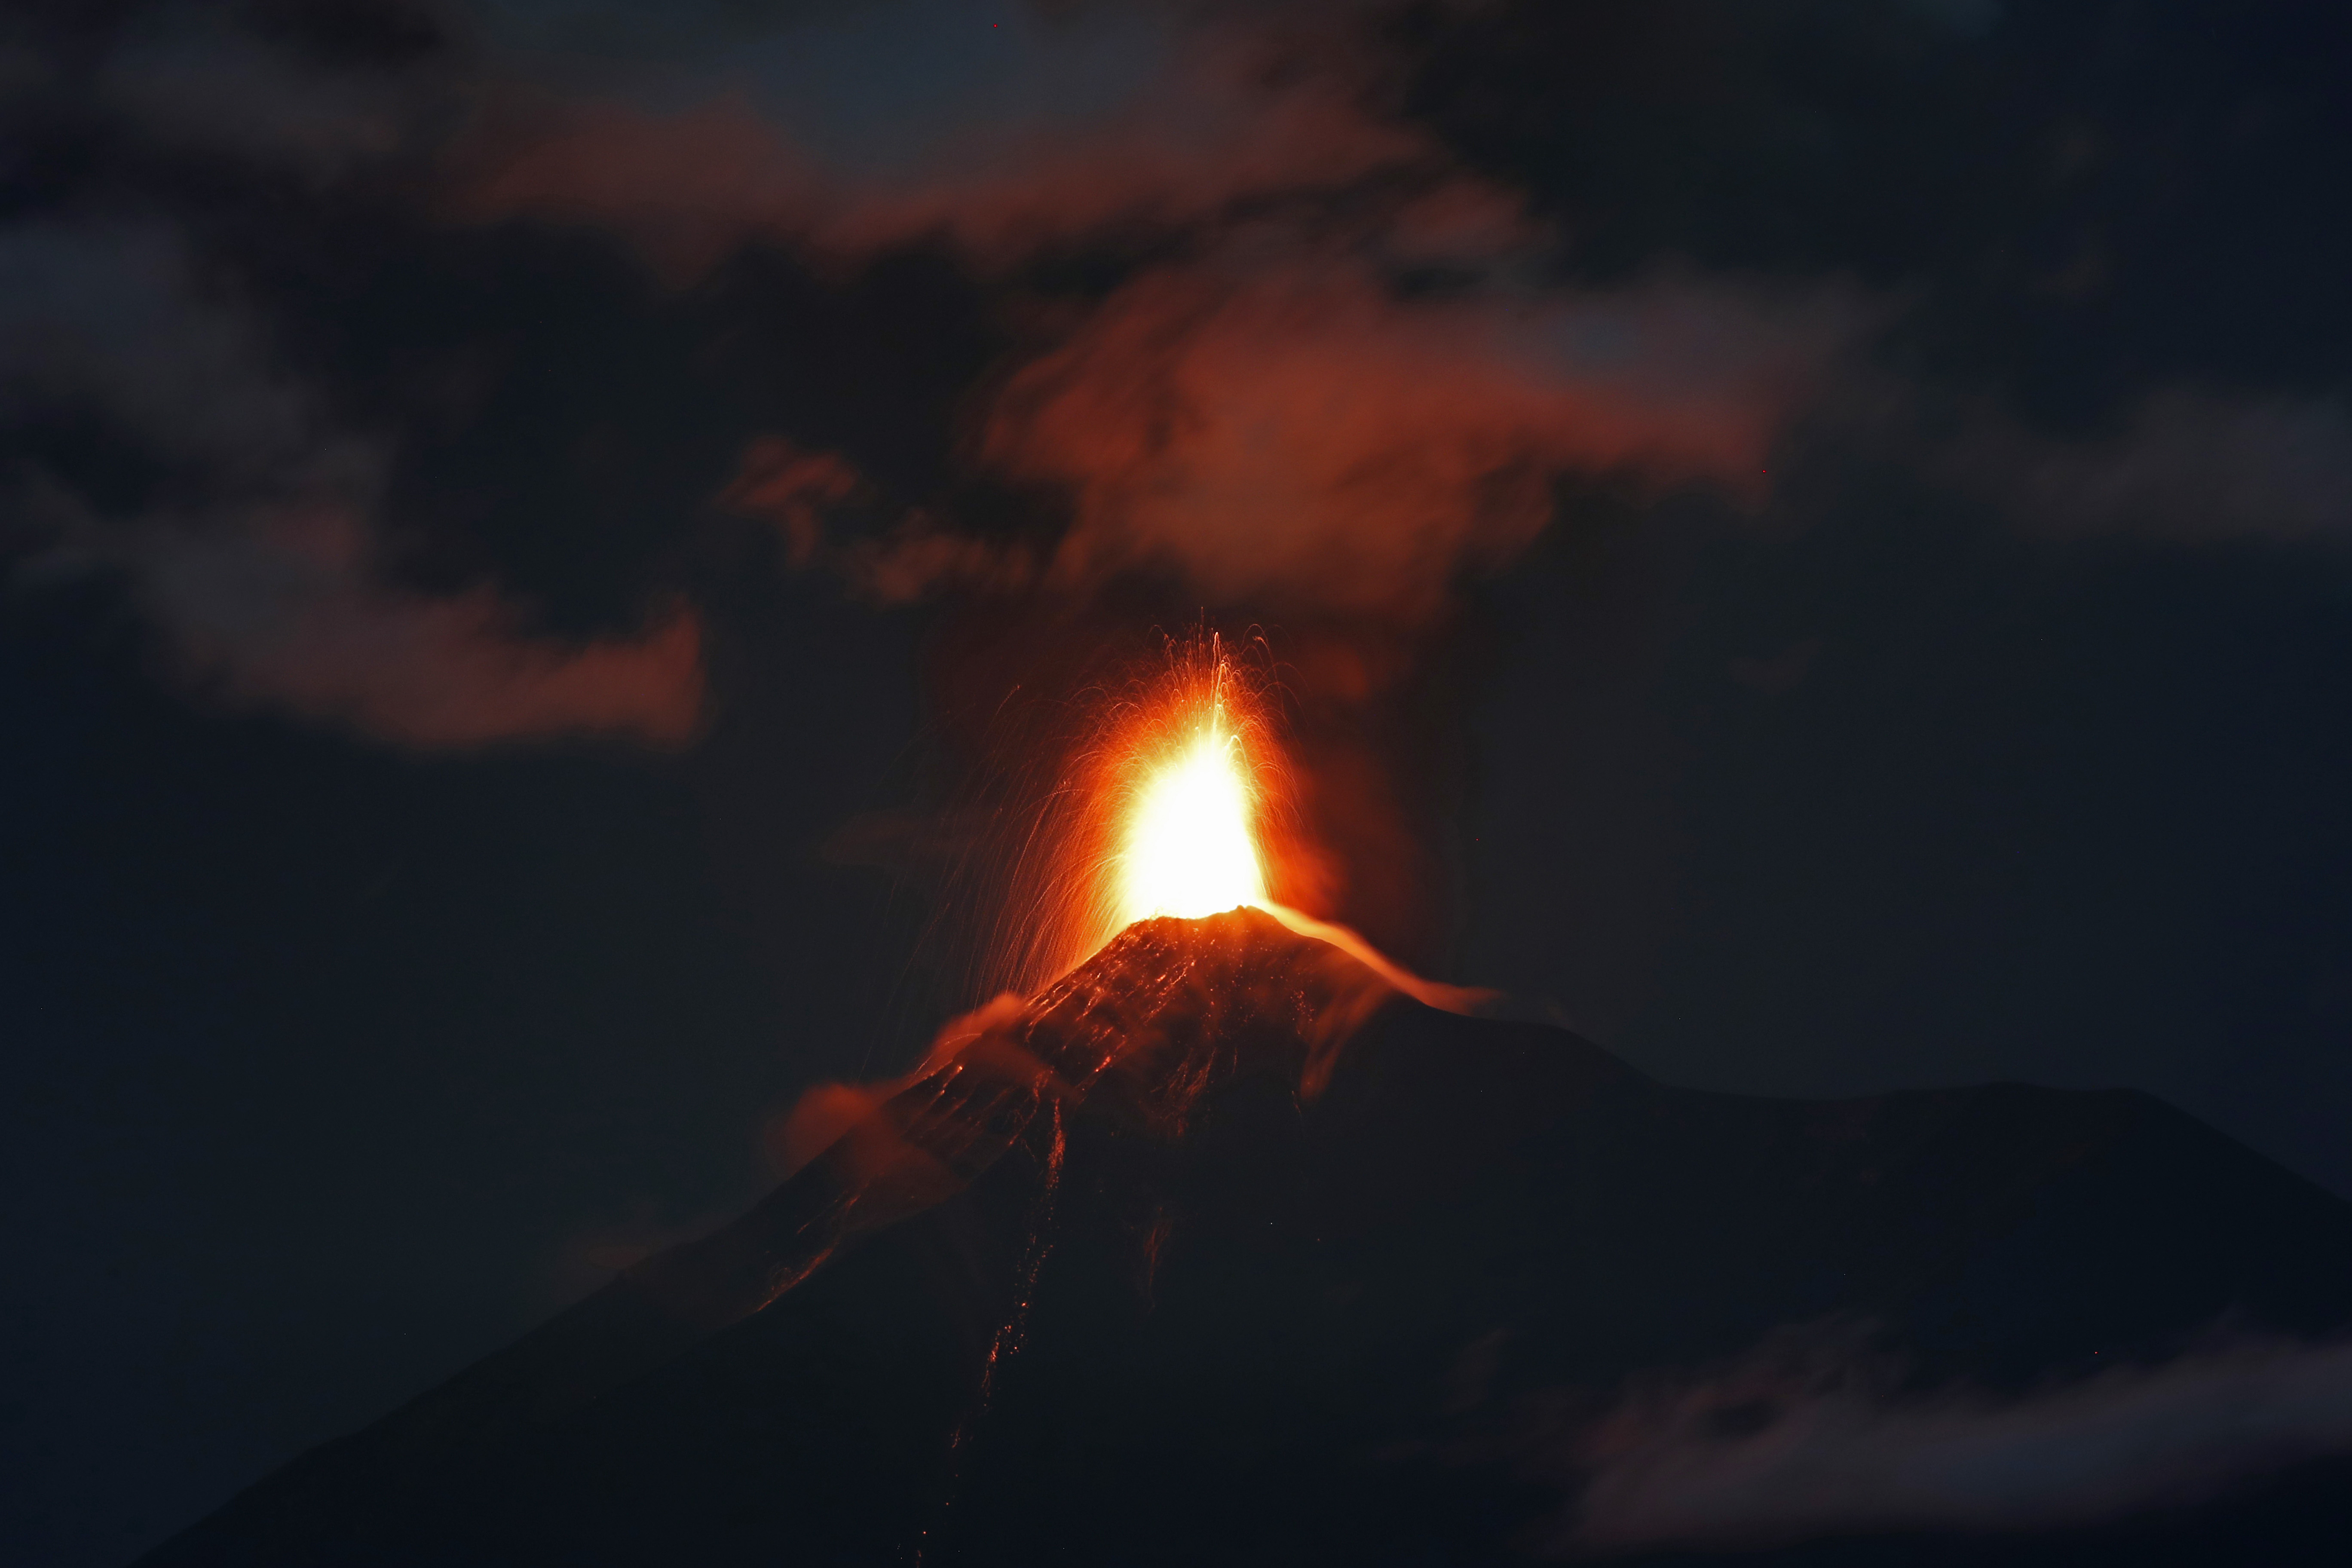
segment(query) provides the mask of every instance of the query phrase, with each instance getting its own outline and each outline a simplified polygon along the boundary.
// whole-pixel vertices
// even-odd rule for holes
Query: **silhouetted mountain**
[[[1958,1384],[1984,1410],[2038,1391],[2156,1387],[2103,1369],[2161,1363],[2220,1335],[2315,1338],[2352,1324],[2352,1208],[2147,1096],[1998,1087],[1817,1104],[1665,1088],[1573,1035],[1421,1007],[1335,950],[1240,911],[1203,921],[1150,921],[890,1100],[738,1222],[657,1258],[377,1425],[303,1457],[150,1556],[152,1564],[485,1564],[1482,1563],[1579,1547],[1575,1499],[1636,1390],[1772,1355],[1862,1379],[1893,1409]],[[2350,1521],[2343,1468],[2324,1458],[2215,1500],[2041,1535],[1881,1534],[1816,1541],[1749,1562],[2315,1562]],[[1707,1416],[1728,1441],[1769,1432],[1784,1409],[1750,1382]]]

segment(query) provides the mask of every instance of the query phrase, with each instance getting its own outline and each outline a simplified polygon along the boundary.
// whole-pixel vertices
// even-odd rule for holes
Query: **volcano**
[[[1662,1085],[1570,1033],[1429,1008],[1336,948],[1246,910],[1138,923],[1054,987],[952,1046],[740,1219],[656,1258],[376,1425],[305,1455],[151,1554],[150,1564],[1330,1563],[1486,1563],[1613,1551],[1793,1563],[2333,1562],[2352,1517],[2344,1460],[2288,1446],[2257,1474],[2046,1516],[1777,1515],[1778,1527],[1595,1531],[1600,1489],[1673,1411],[1699,1455],[1764,1453],[1827,1407],[1975,1412],[2037,1431],[2032,1411],[2130,1401],[2216,1344],[2324,1347],[2352,1321],[2352,1207],[2146,1095],[2000,1086],[1820,1103],[1699,1092]],[[2044,1479],[2056,1445],[1978,1451],[1980,1491],[2021,1466]]]

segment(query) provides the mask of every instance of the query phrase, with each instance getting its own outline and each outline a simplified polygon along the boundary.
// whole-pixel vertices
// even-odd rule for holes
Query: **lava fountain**
[[[1404,971],[1354,931],[1277,901],[1280,869],[1269,851],[1268,824],[1281,819],[1289,800],[1285,765],[1267,718],[1275,707],[1271,684],[1232,662],[1220,637],[1213,633],[1171,644],[1169,667],[1159,679],[1136,684],[1111,710],[1076,791],[1085,824],[1073,842],[1087,847],[1066,861],[1057,900],[1078,940],[1068,945],[1059,972],[1066,972],[1139,921],[1163,917],[1199,919],[1246,907],[1261,910],[1295,932],[1339,948],[1369,966],[1391,984],[1433,1005],[1465,1012],[1485,1005],[1492,994],[1434,984]]]
[[[1267,907],[1283,890],[1279,827],[1290,818],[1287,766],[1276,731],[1280,702],[1265,661],[1239,661],[1221,636],[1205,630],[1166,641],[1164,664],[1099,689],[1062,710],[1083,720],[1083,736],[1050,747],[1060,754],[1048,787],[1029,797],[1004,839],[1009,876],[995,902],[982,980],[987,991],[1031,994],[1076,968],[1137,922],[1158,918],[1196,919],[1249,906]]]
[[[898,1143],[875,1132],[877,1108],[923,1083],[990,1083],[1012,1063],[1015,1077],[1044,1063],[1065,1090],[1082,1094],[1115,1062],[1129,1074],[1164,1069],[1194,1094],[1214,1076],[1169,1067],[1157,1053],[1172,1040],[1223,1039],[1217,1030],[1169,1029],[1166,1019],[1183,1014],[1234,1019],[1257,1012],[1320,1050],[1343,1039],[1391,990],[1444,1010],[1477,1013],[1494,994],[1425,980],[1392,962],[1354,931],[1284,904],[1283,847],[1298,842],[1289,772],[1276,730],[1279,694],[1262,666],[1235,665],[1217,635],[1168,640],[1166,667],[1104,695],[1087,742],[1075,747],[1022,836],[1013,887],[998,923],[995,997],[946,1024],[912,1075],[883,1084],[817,1086],[806,1093],[782,1127],[778,1152],[785,1170],[795,1170],[859,1124],[876,1148],[842,1157],[888,1165]],[[1316,1083],[1320,1067],[1303,1068],[1302,1083]],[[972,1146],[998,1147],[991,1132]]]
[[[1116,931],[1157,915],[1195,918],[1267,902],[1266,877],[1257,823],[1262,794],[1241,721],[1232,706],[1230,670],[1213,644],[1205,680],[1142,722],[1146,732],[1122,750],[1116,848],[1106,869]]]

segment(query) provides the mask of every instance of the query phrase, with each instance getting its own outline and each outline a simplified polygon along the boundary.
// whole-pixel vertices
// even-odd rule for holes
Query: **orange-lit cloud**
[[[1862,322],[1834,289],[1784,295],[1694,276],[1654,276],[1601,290],[1547,284],[1562,247],[1508,189],[1466,170],[1386,104],[1376,77],[1339,52],[1309,62],[1286,56],[1273,31],[1223,25],[1196,32],[1153,81],[1080,126],[984,122],[888,169],[829,166],[739,93],[662,115],[614,102],[544,108],[486,129],[467,154],[463,211],[594,225],[623,234],[672,277],[692,276],[753,236],[829,266],[855,266],[898,245],[940,243],[1011,293],[1034,325],[1020,361],[974,392],[966,461],[988,475],[1063,489],[1074,502],[1074,526],[1046,560],[1032,560],[934,515],[844,561],[872,594],[895,600],[954,584],[1087,589],[1133,568],[1177,572],[1208,599],[1424,619],[1462,576],[1506,563],[1549,524],[1559,473],[1608,470],[1757,492],[1769,444]],[[1106,291],[1035,291],[1021,267],[1086,247],[1154,259]]]
[[[1553,479],[1563,470],[1629,469],[1667,479],[1706,478],[1734,491],[1757,491],[1771,438],[1840,325],[1829,309],[1769,304],[1667,281],[1613,295],[1401,300],[1360,263],[1310,254],[1248,267],[1216,262],[1147,274],[1114,295],[1061,345],[1016,374],[991,410],[982,449],[992,465],[1020,478],[1067,485],[1078,515],[1054,569],[1074,584],[1135,564],[1175,566],[1221,602],[1272,600],[1345,612],[1424,614],[1444,597],[1456,574],[1507,563],[1549,523]]]
[[[810,451],[782,437],[768,437],[754,441],[744,453],[738,476],[719,499],[723,507],[739,514],[764,519],[784,531],[792,564],[805,567],[814,560],[824,547],[823,511],[855,493],[860,482],[856,469],[837,454]]]

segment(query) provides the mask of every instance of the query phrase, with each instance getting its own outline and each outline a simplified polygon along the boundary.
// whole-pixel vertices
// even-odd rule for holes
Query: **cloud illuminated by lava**
[[[1562,241],[1512,188],[1475,170],[1411,121],[1344,26],[1303,54],[1273,21],[1223,15],[1178,27],[1139,57],[1159,62],[1064,124],[997,105],[938,126],[882,163],[856,157],[755,82],[709,83],[702,100],[530,101],[488,118],[459,156],[455,212],[483,221],[524,217],[610,228],[678,282],[702,276],[746,243],[784,247],[825,275],[845,276],[903,247],[949,253],[1026,326],[1011,360],[971,393],[963,461],[989,477],[1066,496],[1071,526],[1046,550],[925,506],[921,522],[827,557],[874,597],[905,600],[946,589],[1093,591],[1120,577],[1173,571],[1213,602],[1424,623],[1444,612],[1456,583],[1509,562],[1550,522],[1561,473],[1622,471],[1660,487],[1699,481],[1742,497],[1759,492],[1769,446],[1868,314],[1839,288],[1779,290],[1661,271],[1598,288],[1562,280]],[[1072,258],[1120,259],[1108,289],[1039,282]],[[1082,51],[1094,30],[1076,22],[1040,34],[1045,56]],[[794,548],[814,559],[803,516]]]

